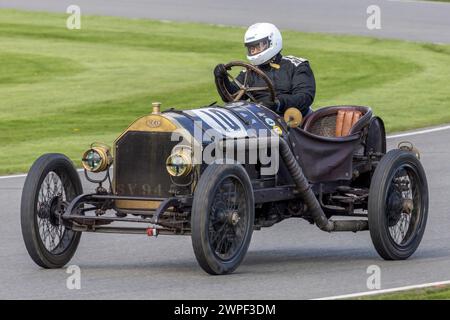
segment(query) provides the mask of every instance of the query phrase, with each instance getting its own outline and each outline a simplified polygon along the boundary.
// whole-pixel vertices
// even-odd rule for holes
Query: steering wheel
[[[233,102],[240,101],[244,95],[250,98],[253,102],[258,103],[257,99],[253,96],[252,92],[259,91],[268,91],[270,97],[270,101],[275,104],[275,92],[273,84],[269,77],[262,71],[256,67],[250,64],[244,62],[238,61],[233,61],[225,65],[225,69],[229,71],[234,67],[240,67],[245,69],[245,74],[243,84],[239,81],[228,72],[227,71],[226,76],[239,88],[237,92],[233,93],[229,92],[224,82],[225,80],[222,78],[216,78],[215,81],[218,93],[225,102]],[[265,82],[265,86],[259,87],[251,87],[247,85],[249,74],[253,72]]]

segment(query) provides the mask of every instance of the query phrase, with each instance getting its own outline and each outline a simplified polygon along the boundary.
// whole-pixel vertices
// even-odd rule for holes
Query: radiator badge
[[[151,128],[156,128],[160,126],[161,125],[161,121],[156,119],[151,119],[147,121],[147,125]]]

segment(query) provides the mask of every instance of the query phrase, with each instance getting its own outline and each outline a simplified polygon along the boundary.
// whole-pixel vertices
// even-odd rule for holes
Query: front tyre
[[[375,171],[371,182],[368,203],[368,216],[370,233],[374,246],[381,257],[387,260],[399,260],[406,259],[412,255],[418,247],[424,234],[428,213],[428,187],[425,172],[420,162],[413,153],[396,149],[390,151],[382,158]]]
[[[195,190],[192,211],[191,224],[193,249],[198,262],[207,273],[214,275],[219,275],[231,273],[238,267],[244,258],[249,246],[253,230],[254,218],[254,197],[250,178],[242,166],[237,164],[214,164],[208,166],[203,173]]]
[[[61,154],[45,154],[36,160],[30,169],[23,188],[21,203],[21,223],[22,233],[26,248],[30,256],[35,263],[44,268],[60,268],[69,262],[76,250],[82,233],[67,229],[60,221],[59,216],[71,200],[82,193],[82,186],[79,176],[72,163],[67,157]]]

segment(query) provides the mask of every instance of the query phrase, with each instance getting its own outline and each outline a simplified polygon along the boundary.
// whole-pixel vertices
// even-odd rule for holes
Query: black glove
[[[224,64],[218,64],[214,69],[214,76],[219,79],[222,78],[226,77],[227,71]]]
[[[280,106],[280,102],[276,97],[274,102],[272,100],[268,94],[267,96],[260,99],[259,100],[260,103],[269,108],[272,109],[277,112],[277,110]]]

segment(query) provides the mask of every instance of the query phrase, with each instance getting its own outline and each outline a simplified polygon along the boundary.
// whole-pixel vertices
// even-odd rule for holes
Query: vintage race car
[[[58,268],[67,264],[76,251],[82,232],[94,232],[157,235],[190,235],[196,258],[201,267],[210,274],[226,274],[234,271],[244,259],[254,230],[271,226],[287,218],[302,218],[326,232],[369,230],[374,246],[382,258],[390,260],[406,259],[415,252],[423,236],[428,214],[428,190],[426,176],[419,159],[419,152],[408,142],[386,153],[386,139],[383,121],[374,115],[368,106],[333,106],[321,108],[303,119],[297,109],[290,107],[282,117],[255,101],[253,92],[266,89],[274,100],[273,83],[255,67],[241,62],[233,62],[226,65],[227,70],[241,67],[262,77],[268,86],[253,88],[229,75],[240,90],[231,94],[222,80],[215,79],[219,94],[227,103],[222,106],[215,104],[191,110],[168,109],[161,112],[159,103],[153,103],[153,112],[135,120],[115,141],[112,149],[96,142],[81,156],[86,179],[97,185],[94,193],[83,193],[80,177],[71,161],[63,154],[46,154],[37,159],[30,169],[24,185],[21,206],[21,222],[24,241],[31,258],[42,268]],[[337,216],[345,218],[330,219]]]

